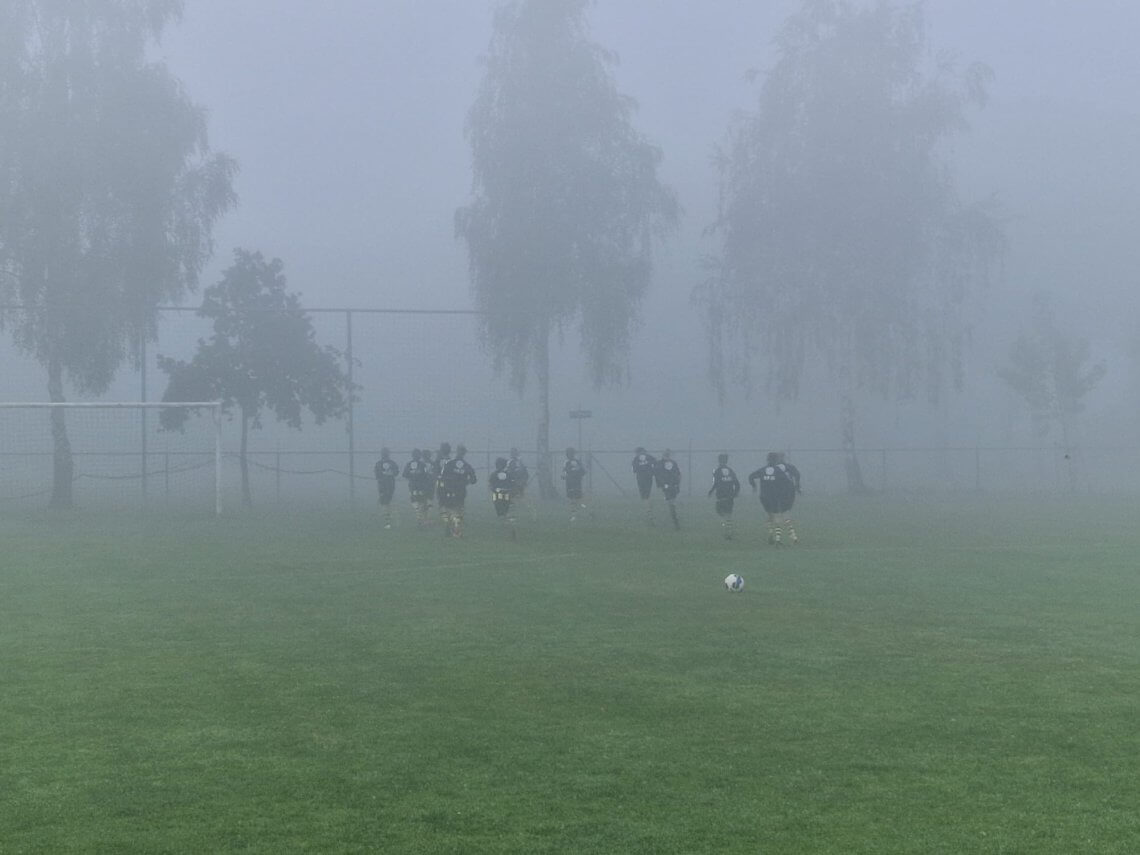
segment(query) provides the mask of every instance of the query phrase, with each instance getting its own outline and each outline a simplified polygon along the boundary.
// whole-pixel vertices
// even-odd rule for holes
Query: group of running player
[[[444,442],[434,454],[429,450],[413,449],[410,461],[401,470],[385,447],[375,468],[382,517],[386,530],[392,526],[392,502],[400,475],[408,482],[410,497],[419,527],[432,525],[431,510],[433,499],[438,505],[445,536],[462,537],[467,487],[477,482],[474,468],[465,460],[466,448],[460,443],[452,454],[451,444]],[[799,469],[786,461],[783,452],[770,452],[765,465],[748,475],[748,481],[767,514],[768,543],[783,546],[785,531],[791,544],[799,542],[790,513],[800,489]],[[681,529],[675,501],[680,492],[681,470],[668,448],[658,458],[638,446],[631,465],[649,526],[655,525],[652,500],[654,485],[663,493],[674,529]],[[515,511],[526,502],[529,471],[514,447],[508,457],[498,457],[488,479],[491,498],[499,524],[516,538]],[[728,454],[720,454],[708,495],[716,499],[716,513],[720,516],[725,539],[734,537],[733,507],[741,488],[740,480],[728,463]],[[561,474],[570,508],[570,520],[573,524],[586,509],[583,485],[587,472],[575,449],[567,448]]]

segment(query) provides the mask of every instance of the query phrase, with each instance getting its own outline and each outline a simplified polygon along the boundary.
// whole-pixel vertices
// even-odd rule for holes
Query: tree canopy
[[[10,0],[0,6],[0,266],[0,296],[23,307],[5,318],[17,346],[46,367],[50,400],[63,401],[65,377],[82,393],[101,394],[125,360],[136,357],[141,341],[155,336],[157,306],[192,289],[212,251],[211,228],[233,201],[234,161],[209,149],[205,114],[166,67],[148,56],[148,49],[180,12],[182,3],[169,0],[94,0],[82,3]],[[53,504],[70,505],[70,456],[62,413],[53,413],[57,455]]]
[[[1055,426],[1060,427],[1064,443],[1067,447],[1074,439],[1075,420],[1084,410],[1086,397],[1100,382],[1108,371],[1102,362],[1092,362],[1089,340],[1067,334],[1057,323],[1052,307],[1046,296],[1037,296],[1032,326],[1021,332],[1011,346],[1007,363],[999,367],[998,374],[1026,404],[1039,434],[1045,435]]]
[[[856,391],[936,398],[962,378],[960,357],[967,332],[963,311],[970,286],[982,281],[1004,245],[1000,225],[988,205],[960,202],[944,144],[964,128],[967,108],[983,105],[991,71],[978,63],[961,70],[945,56],[929,67],[921,7],[880,3],[866,10],[838,0],[805,0],[800,11],[786,21],[777,39],[778,59],[760,85],[757,106],[734,119],[716,161],[720,178],[720,210],[712,229],[721,242],[711,277],[696,292],[706,311],[713,345],[712,373],[719,384],[750,380],[754,357],[762,359],[766,388],[781,398],[796,397],[809,359],[821,358],[849,407]]]
[[[210,340],[199,340],[197,352],[190,363],[159,355],[159,368],[170,376],[163,401],[221,401],[224,414],[238,410],[242,428],[240,457],[244,502],[251,503],[246,455],[249,429],[261,427],[261,413],[266,409],[292,428],[301,428],[303,411],[309,410],[317,424],[344,415],[353,393],[343,366],[343,354],[331,346],[318,345],[311,318],[301,306],[299,294],[287,292],[282,262],[277,258],[267,262],[261,254],[236,249],[234,264],[224,272],[221,281],[205,290],[199,315],[214,322]],[[189,415],[184,409],[163,409],[163,427],[177,430]]]
[[[634,100],[618,92],[611,71],[617,57],[590,39],[586,15],[590,0],[514,0],[498,6],[482,81],[467,122],[474,178],[472,202],[456,213],[456,234],[466,242],[475,301],[482,314],[484,340],[498,371],[507,371],[515,388],[521,390],[533,368],[546,407],[549,393],[549,338],[553,330],[576,328],[592,378],[597,385],[620,381],[639,304],[651,280],[653,242],[677,220],[675,196],[656,177],[662,153],[633,127]],[[540,414],[539,457],[545,456],[549,415]],[[548,469],[540,459],[540,481],[549,489]]]

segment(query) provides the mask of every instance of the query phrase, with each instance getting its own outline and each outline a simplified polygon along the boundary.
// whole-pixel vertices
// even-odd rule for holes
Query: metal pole
[[[141,411],[141,492],[142,507],[146,509],[148,492],[147,463],[148,439],[147,434],[147,408],[143,407]],[[140,402],[147,403],[147,351],[145,337],[145,324],[140,333],[139,355],[140,361]]]
[[[213,407],[213,418],[215,429],[215,515],[220,516],[222,512],[222,447],[221,424],[221,409],[220,404]]]
[[[345,310],[346,324],[346,351],[348,390],[349,395],[347,421],[349,456],[348,466],[349,478],[349,490],[350,506],[355,504],[356,487],[355,480],[355,452],[353,391],[354,387],[353,376],[353,345],[352,310]]]
[[[693,442],[691,436],[688,443],[688,459],[687,474],[688,488],[687,495],[691,498],[693,494],[693,477],[692,473],[693,455]]]

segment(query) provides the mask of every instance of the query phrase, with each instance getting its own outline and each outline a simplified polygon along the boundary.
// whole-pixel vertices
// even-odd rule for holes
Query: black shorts
[[[495,497],[493,500],[493,506],[498,517],[505,517],[509,512],[511,504],[511,498],[501,498]]]
[[[679,493],[680,485],[665,485],[661,487],[664,497],[668,501],[673,501]]]
[[[637,483],[641,499],[649,499],[653,485],[653,475],[637,475]]]
[[[783,514],[789,512],[794,504],[794,496],[780,497],[769,498],[761,497],[761,504],[766,512],[772,514]]]
[[[390,504],[393,498],[395,490],[395,481],[378,481],[379,501],[380,505],[386,505]]]
[[[450,491],[441,489],[438,496],[439,506],[449,510],[463,510],[465,499],[465,493]]]
[[[566,490],[566,498],[573,500],[581,500],[583,497],[583,489],[581,485],[573,486],[568,484]]]
[[[414,489],[410,491],[410,498],[413,503],[419,503],[430,502],[432,498],[431,490],[427,489]]]
[[[716,501],[716,513],[721,516],[729,516],[733,513],[734,503],[734,498],[718,498]]]

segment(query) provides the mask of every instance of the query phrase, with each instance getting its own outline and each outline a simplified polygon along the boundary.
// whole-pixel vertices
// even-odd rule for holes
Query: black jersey
[[[508,468],[495,470],[490,476],[489,481],[489,486],[493,500],[498,501],[509,500],[515,488],[515,484],[511,474]]]
[[[733,469],[727,465],[718,467],[713,474],[713,485],[709,492],[710,496],[714,494],[718,500],[733,499],[738,495],[741,487],[739,479]]]
[[[512,458],[507,462],[506,471],[510,475],[513,490],[521,490],[526,487],[529,480],[529,470],[520,458]]]
[[[754,490],[759,482],[760,497],[762,502],[766,503],[782,503],[787,501],[789,497],[794,497],[795,487],[793,480],[785,468],[778,464],[764,466],[750,474],[748,480]]]
[[[389,459],[382,459],[376,463],[374,470],[375,477],[379,481],[389,481],[394,483],[395,479],[400,475],[400,470],[398,464]]]
[[[567,484],[568,490],[580,490],[586,471],[585,467],[581,461],[576,458],[565,461],[563,472],[563,477]]]
[[[680,486],[681,480],[681,473],[680,468],[675,460],[669,458],[667,459],[662,459],[658,461],[655,473],[658,486],[663,489]]]
[[[801,492],[801,478],[799,470],[792,464],[784,462],[778,465],[785,470],[793,483],[795,492],[797,493]]]
[[[446,492],[461,497],[465,496],[467,486],[475,484],[477,480],[474,468],[462,458],[454,458],[445,462],[440,475],[441,488]]]
[[[444,490],[444,473],[451,460],[451,458],[437,457],[433,465],[433,469],[436,480],[436,486],[437,492]]]
[[[643,452],[638,454],[633,458],[632,465],[632,470],[637,476],[639,480],[646,478],[652,478],[656,472],[657,468],[657,460],[652,455]]]
[[[421,493],[430,491],[435,477],[434,471],[431,463],[420,460],[412,460],[407,463],[404,469],[403,476],[409,483],[409,488],[412,492]]]

